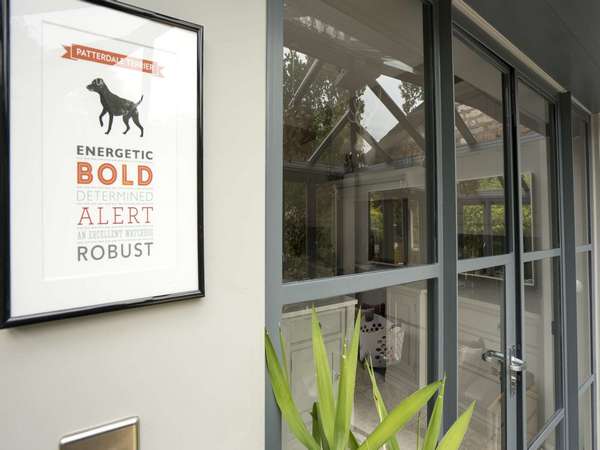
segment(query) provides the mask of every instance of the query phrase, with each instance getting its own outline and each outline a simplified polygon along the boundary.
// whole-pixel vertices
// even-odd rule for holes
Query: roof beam
[[[352,121],[352,125],[356,132],[373,148],[382,155],[387,163],[392,163],[393,160],[387,151],[384,150],[373,136],[361,125]]]
[[[309,16],[312,20],[318,20],[324,25],[328,25],[334,28],[335,32],[342,32],[345,36],[349,36],[387,56],[403,61],[409,60],[416,61],[422,61],[422,51],[419,45],[411,39],[398,39],[398,30],[394,25],[392,29],[385,30],[382,23],[369,23],[355,6],[346,1],[339,1],[335,2],[318,0],[304,0],[298,3],[299,7],[288,5],[286,9],[286,18],[289,23],[293,18]]]
[[[350,115],[350,111],[346,110],[345,112],[321,142],[320,142],[307,161],[310,165],[314,165],[319,159],[322,155],[323,151],[330,145],[335,138],[342,130],[346,124],[349,120]]]
[[[408,72],[383,64],[382,60],[368,52],[352,50],[345,46],[326,36],[313,32],[292,21],[286,22],[284,41],[287,48],[298,51],[306,55],[314,57],[340,68],[356,73],[358,67],[366,85],[368,79],[373,79],[382,74],[418,85],[423,85],[423,75]]]
[[[455,120],[456,126],[458,130],[469,146],[473,146],[477,144],[477,141],[464,121],[460,115],[457,109],[455,107]]]
[[[396,103],[379,83],[376,81],[369,84],[369,87],[392,114],[397,119],[399,123],[422,150],[425,151],[425,139],[409,121],[407,117]]]
[[[296,104],[304,95],[306,91],[310,86],[316,77],[323,63],[316,57],[313,62],[307,71],[305,75],[300,84],[294,93],[289,103],[288,108],[293,108]]]

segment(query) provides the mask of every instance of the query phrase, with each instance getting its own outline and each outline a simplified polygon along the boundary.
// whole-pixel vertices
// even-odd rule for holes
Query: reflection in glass
[[[579,450],[593,450],[593,439],[592,406],[592,391],[590,387],[583,392],[579,394]]]
[[[540,450],[554,450],[557,448],[556,435],[556,428],[555,430],[551,432],[544,442],[537,448]]]
[[[573,146],[574,198],[576,246],[590,243],[588,215],[589,211],[588,188],[588,124],[579,114],[573,113]]]
[[[461,273],[458,277],[458,334],[459,346],[458,350],[459,384],[459,412],[463,412],[473,400],[477,402],[469,431],[461,448],[468,450],[496,450],[502,448],[503,436],[503,399],[504,395],[501,382],[501,365],[497,362],[491,361],[487,362],[482,359],[482,355],[488,350],[503,351],[504,347],[503,324],[505,291],[503,267],[497,267],[490,270],[497,275],[493,279],[488,276],[489,270]]]
[[[576,279],[577,301],[577,341],[579,368],[579,385],[585,382],[591,375],[591,361],[592,357],[591,348],[591,333],[590,294],[589,271],[589,252],[583,252],[576,255]]]
[[[286,343],[287,366],[290,376],[292,393],[309,430],[311,429],[311,412],[313,403],[317,398],[312,350],[310,319],[312,306],[316,306],[326,347],[329,352],[333,377],[337,382],[340,371],[340,358],[345,339],[352,334],[352,329],[358,309],[362,311],[360,342],[352,430],[360,442],[373,431],[379,420],[373,401],[371,383],[363,362],[372,359],[376,379],[386,405],[390,410],[412,392],[427,384],[427,315],[428,293],[427,282],[422,281],[312,302],[285,306],[282,314],[281,327]],[[400,448],[415,448],[418,433],[421,443],[426,427],[426,410],[420,413],[420,421],[415,418],[397,434]],[[303,448],[293,437],[284,422],[282,436],[284,450]]]
[[[284,171],[283,228],[283,277],[285,281],[308,279],[427,263],[428,253],[427,186],[433,184],[427,180],[426,135],[426,68],[424,64],[422,2],[418,0],[383,0],[374,8],[359,0],[305,2],[301,0],[285,1],[283,65],[283,149]]]
[[[520,187],[522,208],[521,213],[524,239],[523,248],[524,252],[544,250],[557,247],[558,243],[557,226],[557,175],[556,154],[554,132],[553,106],[540,95],[520,81],[518,85],[519,131],[520,135],[519,152],[520,167],[522,175]]]
[[[470,258],[502,254],[506,253],[506,220],[504,137],[503,114],[503,74],[458,38],[454,38],[453,44],[455,75],[455,98],[456,102],[455,131],[457,181],[457,217],[459,258]]]
[[[504,184],[500,176],[491,178],[463,181],[459,181],[457,190],[459,210],[459,227],[462,231],[459,236],[460,258],[467,258],[496,255],[504,253],[506,232],[505,221]]]
[[[534,439],[557,409],[557,401],[560,390],[560,329],[559,311],[560,299],[559,273],[560,275],[559,257],[538,260],[532,263],[536,275],[534,282],[524,284],[524,358],[527,362],[527,369],[525,373],[526,398],[525,403],[525,408],[527,432],[527,439],[529,443]]]
[[[421,224],[424,218],[420,215],[424,213],[422,205],[424,204],[423,191],[406,189],[375,192],[369,193],[369,260],[376,263],[389,264],[397,266],[418,264],[423,263],[421,249],[426,244],[421,240],[425,237],[421,231]]]

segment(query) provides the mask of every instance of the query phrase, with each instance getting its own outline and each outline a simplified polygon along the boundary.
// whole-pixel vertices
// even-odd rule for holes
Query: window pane
[[[587,178],[588,172],[588,134],[587,123],[577,114],[573,114],[573,149],[574,193],[575,223],[576,245],[588,244],[590,242],[588,216],[589,211],[588,188]]]
[[[521,191],[523,235],[523,248],[525,252],[550,249],[558,246],[557,225],[557,193],[556,188],[557,176],[556,155],[554,135],[553,106],[543,97],[520,81],[518,87],[519,128],[520,140],[519,152],[521,175],[520,191]]]
[[[532,263],[533,276],[530,280],[525,282],[524,291],[525,314],[524,321],[524,358],[527,362],[527,370],[525,374],[526,392],[526,400],[525,405],[527,425],[527,436],[529,444],[543,428],[548,420],[557,409],[557,404],[560,372],[560,324],[559,315],[560,295],[559,276],[560,272],[559,257],[538,260]]]
[[[493,450],[502,448],[503,418],[503,401],[504,395],[501,382],[501,365],[493,361],[485,362],[482,357],[486,351],[502,351],[504,347],[503,324],[505,290],[504,281],[504,266],[491,269],[462,273],[458,277],[458,335],[459,345],[458,352],[459,412],[463,411],[475,400],[476,406],[468,433],[461,448],[468,450]]]
[[[305,2],[301,0],[287,0],[285,6],[283,64],[284,127],[283,132],[284,184],[283,219],[283,279],[292,281],[428,263],[428,235],[427,173],[426,98],[429,94],[424,82],[426,78],[423,51],[423,3],[418,0],[383,0],[374,8],[359,0]]]
[[[576,268],[577,310],[577,324],[579,373],[579,385],[587,380],[591,374],[591,333],[590,294],[589,271],[589,252],[577,253]]]
[[[591,396],[592,389],[588,387],[582,395],[580,392],[579,401],[579,450],[593,450],[593,435],[592,412],[592,394]]]
[[[290,374],[292,393],[309,430],[312,422],[310,414],[313,403],[317,398],[312,349],[310,321],[312,304],[316,307],[334,379],[338,380],[340,368],[340,357],[346,336],[350,336],[358,309],[362,310],[362,317],[352,430],[361,442],[380,423],[373,401],[370,377],[364,365],[365,361],[372,359],[376,381],[389,411],[404,398],[427,383],[428,332],[427,327],[428,282],[423,281],[364,292],[358,294],[325,299],[320,301],[286,306],[283,311],[281,325],[286,343],[287,366]],[[415,418],[397,434],[400,448],[415,448],[418,432],[422,443],[426,427],[426,409],[421,412],[420,421]],[[283,449],[303,449],[283,425]]]
[[[506,220],[504,172],[503,88],[502,73],[459,39],[454,37],[455,97],[456,101],[455,130],[456,152],[458,249],[460,258],[469,258],[502,254],[506,252]]]

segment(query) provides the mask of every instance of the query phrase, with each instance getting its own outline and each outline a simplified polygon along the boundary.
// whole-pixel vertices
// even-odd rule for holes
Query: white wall
[[[242,449],[264,449],[264,354],[263,349],[265,257],[264,207],[265,189],[265,0],[130,0],[135,4],[170,15],[205,25],[205,150],[204,163],[205,197],[206,299],[191,301],[0,331],[0,450],[56,449],[61,435],[128,416],[139,415],[141,420],[141,444],[143,450]]]

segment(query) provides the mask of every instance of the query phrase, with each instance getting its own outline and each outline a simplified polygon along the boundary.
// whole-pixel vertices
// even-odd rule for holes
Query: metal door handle
[[[504,364],[506,359],[504,353],[498,351],[488,350],[482,354],[482,359],[487,362],[497,361]],[[526,370],[527,366],[526,362],[514,356],[511,356],[510,361],[509,369],[513,372],[523,372]]]
[[[488,350],[482,354],[482,359],[487,362],[497,361],[498,362],[503,363],[505,362],[505,358],[504,353],[498,351]]]

